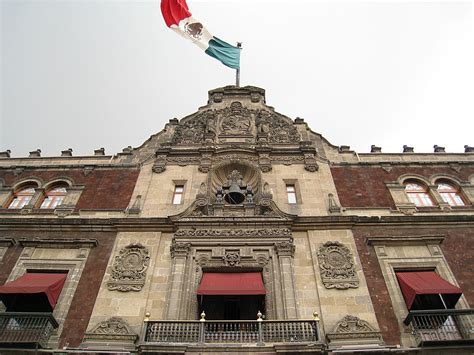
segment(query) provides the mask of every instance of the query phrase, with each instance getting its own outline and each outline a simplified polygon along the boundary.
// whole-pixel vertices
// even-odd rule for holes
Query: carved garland
[[[108,319],[97,324],[89,333],[98,334],[122,335],[131,335],[128,323],[120,317],[112,317]]]
[[[120,250],[119,254],[115,258],[112,269],[111,279],[107,284],[108,290],[116,290],[124,292],[133,291],[140,291],[144,285],[145,281],[146,273],[149,263],[148,249],[140,244],[130,244]]]
[[[248,229],[226,230],[222,230],[200,229],[199,230],[193,229],[180,230],[174,233],[175,237],[291,237],[291,230],[287,228],[271,228],[269,229]]]
[[[329,289],[331,288],[342,289],[355,288],[359,287],[359,280],[356,274],[352,255],[349,249],[339,242],[327,242],[320,247],[318,253],[319,264],[320,268],[322,281],[325,287]]]
[[[380,332],[378,331],[371,325],[366,321],[359,318],[351,315],[347,315],[343,318],[337,322],[332,332],[327,334],[328,339],[332,342],[340,340],[357,339],[364,338],[366,342],[371,339],[370,343],[378,343],[382,340]]]

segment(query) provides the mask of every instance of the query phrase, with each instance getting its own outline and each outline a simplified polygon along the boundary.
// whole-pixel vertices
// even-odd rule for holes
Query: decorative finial
[[[151,314],[148,312],[145,314],[144,322],[148,322],[150,319]]]
[[[314,321],[319,322],[320,320],[318,312],[314,311],[316,312],[313,312],[313,319]]]
[[[257,316],[257,320],[258,322],[262,322],[263,320],[262,318],[263,314],[259,311],[258,310]]]
[[[200,315],[201,317],[200,321],[203,322],[207,321],[206,320],[205,317],[206,315],[204,311],[204,309]]]

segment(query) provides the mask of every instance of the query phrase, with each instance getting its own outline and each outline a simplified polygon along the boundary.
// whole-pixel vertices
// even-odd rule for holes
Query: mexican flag
[[[192,41],[209,55],[217,59],[230,68],[239,69],[240,65],[240,48],[233,46],[218,38],[210,34],[198,20],[193,17],[189,10],[185,0],[161,0],[161,9],[166,25],[182,36]]]

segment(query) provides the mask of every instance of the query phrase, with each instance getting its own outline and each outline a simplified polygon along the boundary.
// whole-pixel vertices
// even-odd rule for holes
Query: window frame
[[[22,209],[30,203],[33,199],[36,193],[38,186],[33,184],[24,184],[14,190],[12,196],[7,204],[6,208],[14,210],[17,209]],[[31,192],[25,193],[26,190],[34,190]],[[16,202],[14,201],[20,201],[14,206],[12,205]]]
[[[443,179],[436,181],[436,188],[438,193],[443,201],[448,204],[452,207],[463,207],[467,205],[465,199],[461,193],[459,186],[452,182]],[[442,184],[450,187],[450,189],[440,190],[440,185]],[[460,201],[456,201],[456,197],[458,200]]]
[[[296,184],[294,183],[286,183],[285,186],[286,195],[287,199],[287,203],[292,205],[297,204],[298,204],[299,200],[297,194]]]
[[[42,199],[38,205],[38,209],[55,209],[63,204],[68,192],[67,189],[69,185],[65,183],[56,183],[47,190],[45,192]],[[60,192],[54,191],[58,189],[64,189],[64,192]],[[44,206],[45,202],[50,199],[49,205]]]
[[[183,184],[175,184],[174,187],[171,204],[172,203],[174,205],[179,205],[183,204],[184,200],[184,193],[185,185]],[[181,191],[178,191],[178,189],[181,189]],[[178,201],[176,200],[179,199]]]
[[[435,200],[430,193],[429,188],[426,184],[417,180],[412,179],[408,179],[403,182],[404,189],[407,196],[408,201],[414,204],[417,208],[422,207],[420,208],[427,207],[435,207],[437,204]],[[409,185],[419,187],[419,189],[413,188]],[[426,202],[429,201],[429,203]]]

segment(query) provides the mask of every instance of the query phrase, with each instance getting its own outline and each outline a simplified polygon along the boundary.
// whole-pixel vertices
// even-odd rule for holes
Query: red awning
[[[439,276],[439,275],[432,271],[426,271],[424,272],[397,272],[396,275],[404,297],[407,306],[410,311],[417,296],[426,295],[442,295],[447,307],[452,309],[462,294],[462,290],[458,287],[453,285]]]
[[[242,273],[204,273],[199,287],[197,293],[199,295],[265,295],[266,293],[264,285],[262,280],[262,276],[260,272],[244,272]]]
[[[56,304],[66,279],[67,274],[59,273],[27,273],[19,278],[0,287],[0,298],[7,308],[8,311],[38,311],[53,310]]]

